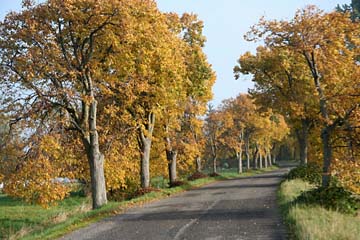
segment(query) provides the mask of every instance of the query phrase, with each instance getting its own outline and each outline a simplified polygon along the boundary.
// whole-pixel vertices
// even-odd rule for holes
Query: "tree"
[[[216,80],[216,76],[203,51],[205,45],[206,39],[203,33],[203,29],[204,25],[202,21],[198,20],[197,16],[193,14],[183,14],[181,18],[183,40],[188,46],[185,57],[187,76],[190,82],[187,89],[187,98],[185,111],[182,125],[184,130],[190,131],[188,133],[187,145],[195,152],[194,157],[196,165],[196,169],[199,173],[201,170],[201,153],[204,146],[203,132],[202,131],[203,121],[201,117],[205,114],[207,104],[212,98],[212,87]]]
[[[101,207],[107,202],[103,167],[104,159],[99,147],[99,139],[97,127],[97,98],[99,94],[98,86],[103,80],[101,68],[101,61],[111,53],[102,51],[99,44],[106,43],[105,39],[115,33],[116,22],[120,15],[120,4],[113,1],[108,1],[101,5],[96,1],[63,1],[51,0],[42,4],[34,6],[25,1],[26,8],[20,13],[10,13],[1,24],[1,40],[0,44],[2,63],[1,62],[2,85],[11,88],[13,94],[16,88],[20,96],[6,105],[12,106],[11,112],[16,120],[24,120],[31,118],[45,120],[51,113],[62,115],[61,121],[66,122],[66,128],[70,128],[78,132],[82,140],[87,155],[90,168],[92,186],[93,208]]]
[[[48,207],[50,203],[55,205],[56,201],[64,199],[69,193],[71,189],[69,186],[57,181],[65,167],[63,159],[69,157],[69,153],[63,150],[59,144],[59,136],[52,134],[53,135],[40,136],[34,136],[31,138],[32,144],[26,144],[29,148],[25,157],[25,161],[16,161],[22,156],[18,155],[15,159],[11,159],[13,162],[4,161],[6,168],[10,168],[5,175],[5,182],[4,191],[9,195],[22,198],[27,202],[39,204],[44,207]],[[15,171],[12,171],[13,167],[12,164],[15,164]]]
[[[210,108],[206,120],[205,129],[205,133],[208,140],[208,153],[212,159],[213,171],[216,172],[217,160],[220,156],[223,158],[232,158],[235,156],[239,174],[243,171],[242,160],[243,150],[246,153],[247,169],[250,169],[250,149],[253,149],[254,168],[259,168],[267,167],[272,165],[272,156],[273,146],[283,140],[289,134],[289,129],[282,115],[274,113],[269,108],[267,112],[260,111],[260,107],[256,106],[251,98],[246,94],[240,94],[235,98],[227,99],[223,100],[221,105],[216,109]]]
[[[10,174],[12,169],[16,168],[17,160],[23,153],[22,151],[24,147],[24,142],[20,135],[21,132],[13,126],[11,126],[8,118],[4,114],[0,114],[0,182],[6,182],[6,177]]]
[[[354,21],[358,21],[360,18],[360,1],[358,0],[352,0],[350,5],[346,4],[342,5],[343,6],[337,5],[336,10],[340,12],[345,13],[350,12],[351,16],[351,19]]]
[[[358,101],[359,93],[357,88],[352,88],[356,84],[359,68],[356,58],[359,54],[359,48],[355,47],[349,49],[349,46],[359,46],[359,28],[358,23],[352,23],[348,16],[335,12],[326,14],[314,7],[315,6],[310,6],[305,9],[297,12],[293,20],[289,22],[285,21],[269,21],[261,20],[259,24],[251,30],[255,38],[261,38],[265,40],[265,44],[270,50],[279,49],[293,53],[301,62],[307,66],[307,72],[311,74],[313,92],[312,97],[318,101],[317,108],[321,115],[316,118],[320,121],[322,126],[321,135],[323,159],[323,186],[329,186],[329,168],[333,158],[332,138],[336,129],[343,126],[345,122],[355,116],[359,106]]]
[[[258,47],[256,55],[247,52],[238,59],[239,65],[234,67],[235,76],[238,80],[241,74],[252,74],[255,87],[250,90],[250,94],[255,100],[257,105],[264,110],[271,109],[281,114],[286,117],[288,123],[291,124],[296,133],[300,148],[300,159],[303,164],[307,163],[308,147],[308,136],[311,129],[314,125],[317,113],[315,105],[316,103],[312,97],[311,74],[306,74],[306,64],[302,61],[300,61],[299,57],[291,52],[284,49],[275,49],[264,47]]]
[[[215,175],[217,172],[217,162],[219,153],[219,149],[223,141],[221,137],[224,132],[232,123],[228,115],[223,112],[219,110],[214,109],[210,104],[207,114],[204,127],[205,135],[207,138],[207,145],[210,150],[212,166],[212,170]]]
[[[139,144],[144,161],[142,173],[145,185],[149,182],[148,160],[150,153],[151,139],[156,113],[168,96],[165,82],[175,83],[181,79],[175,73],[183,69],[178,63],[183,64],[182,55],[175,53],[177,38],[171,34],[163,16],[157,9],[154,1],[121,1],[109,0],[100,2],[95,0],[68,1],[51,0],[38,5],[33,5],[28,1],[24,1],[25,9],[20,13],[10,13],[1,24],[0,54],[1,60],[2,90],[13,98],[3,97],[3,109],[17,122],[30,120],[40,128],[47,127],[50,120],[56,120],[67,135],[69,130],[75,131],[81,140],[87,156],[91,177],[93,208],[99,208],[107,202],[104,171],[104,154],[101,150],[99,131],[107,130],[97,124],[105,124],[105,121],[98,121],[106,111],[123,112],[120,108],[127,109],[133,116],[131,126],[137,126]]]
[[[234,99],[230,99],[224,102],[223,107],[225,108],[222,110],[229,113],[227,115],[232,123],[229,128],[224,131],[223,136],[223,140],[224,144],[234,151],[237,159],[238,167],[238,173],[242,173],[243,169],[242,162],[242,154],[244,149],[245,151],[247,163],[247,169],[250,169],[250,155],[249,151],[250,139],[251,135],[253,132],[253,117],[255,113],[255,106],[252,101],[248,96],[249,95],[241,94]]]
[[[137,142],[140,158],[140,180],[142,189],[150,187],[150,161],[152,144],[154,133],[165,138],[164,129],[160,130],[155,127],[172,124],[181,110],[181,99],[183,99],[184,86],[188,80],[184,77],[185,73],[184,59],[182,53],[184,48],[184,44],[174,31],[168,21],[167,15],[160,12],[153,1],[140,2],[133,7],[133,21],[127,23],[127,34],[122,38],[121,47],[122,54],[116,55],[111,58],[106,59],[109,71],[116,69],[124,69],[124,71],[114,71],[108,85],[109,93],[107,100],[116,114],[115,118],[126,119],[130,122],[128,124],[136,129]],[[130,63],[123,62],[127,55],[129,57]]]
[[[207,102],[211,99],[211,87],[215,80],[214,74],[202,49],[206,40],[202,34],[203,22],[199,20],[196,15],[184,13],[180,18],[175,14],[171,13],[167,15],[168,19],[168,23],[173,32],[179,37],[184,44],[182,52],[184,58],[185,70],[182,81],[178,83],[180,91],[172,99],[168,99],[168,103],[164,110],[164,125],[165,133],[166,153],[168,164],[170,184],[176,181],[176,158],[182,156],[190,160],[196,158],[197,170],[200,170],[200,152],[199,145],[201,136],[201,122],[199,116],[204,114]]]

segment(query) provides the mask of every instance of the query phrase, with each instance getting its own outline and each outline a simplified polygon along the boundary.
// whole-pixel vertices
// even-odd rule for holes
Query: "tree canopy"
[[[287,120],[298,132],[299,141],[302,146],[303,156],[306,156],[308,136],[310,129],[315,126],[321,142],[321,153],[323,160],[323,186],[329,186],[330,167],[334,159],[341,158],[345,161],[350,156],[348,167],[357,159],[357,147],[355,143],[359,106],[359,93],[358,88],[359,64],[358,60],[359,52],[359,22],[350,20],[349,13],[341,13],[337,12],[325,13],[314,6],[308,6],[307,8],[297,11],[293,19],[289,21],[266,20],[262,18],[245,37],[248,41],[264,40],[264,46],[257,49],[256,55],[247,53],[240,57],[238,66],[234,68],[235,74],[253,74],[253,80],[256,84],[251,93],[261,105],[267,108],[272,107],[278,112],[285,115]],[[348,147],[348,151],[343,150]]]

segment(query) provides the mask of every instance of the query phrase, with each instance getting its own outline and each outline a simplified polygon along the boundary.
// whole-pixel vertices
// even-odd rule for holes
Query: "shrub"
[[[109,200],[112,201],[121,201],[128,200],[133,198],[144,194],[151,189],[154,190],[153,188],[147,189],[144,190],[144,189],[139,188],[139,183],[133,179],[131,178],[127,178],[126,181],[126,188],[115,189],[111,189],[109,190],[107,195]]]
[[[175,181],[171,183],[169,183],[169,186],[170,188],[184,185],[185,183],[186,185],[186,182],[178,180],[179,181]]]
[[[50,160],[43,157],[35,160],[31,159],[23,163],[23,164],[19,170],[9,175],[5,182],[4,192],[10,196],[20,198],[29,203],[38,204],[46,208],[60,200],[63,200],[67,196],[68,196],[71,189],[70,185],[57,182],[54,180],[58,174],[58,170],[52,166]]]
[[[211,177],[216,177],[221,176],[217,173],[212,173],[208,175]]]
[[[114,190],[110,189],[107,193],[107,197],[109,201],[123,201],[130,198],[130,195],[134,194],[135,189],[133,192],[131,192],[127,191],[129,190],[123,189],[118,189]]]
[[[320,185],[322,177],[322,170],[320,166],[316,164],[305,164],[307,165],[302,165],[295,168],[291,170],[288,174],[286,178],[289,180],[296,179],[301,179],[308,182],[315,184]]]
[[[188,179],[190,181],[194,181],[194,180],[208,177],[207,175],[201,172],[195,172],[195,173],[189,176]]]
[[[153,192],[159,192],[160,190],[156,188],[149,187],[147,188],[140,188],[136,190],[136,191],[131,194],[129,194],[128,199],[132,199],[138,197],[139,197],[148,193]]]
[[[332,185],[328,187],[321,187],[314,189],[310,191],[304,192],[296,199],[295,203],[303,203],[313,205],[319,205],[327,209],[334,210],[344,213],[352,214],[356,214],[360,208],[360,199],[355,197],[352,193],[340,186]]]

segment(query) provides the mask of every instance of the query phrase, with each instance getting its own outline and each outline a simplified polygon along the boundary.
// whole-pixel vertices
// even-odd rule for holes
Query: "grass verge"
[[[150,192],[144,195],[127,201],[117,202],[110,202],[105,206],[96,210],[91,210],[91,203],[89,198],[74,196],[68,198],[62,201],[56,206],[45,209],[39,206],[27,204],[19,200],[14,199],[0,193],[0,239],[23,239],[27,240],[38,239],[54,239],[74,230],[81,228],[106,217],[121,213],[128,208],[135,206],[139,206],[145,203],[164,198],[184,191],[202,186],[216,181],[228,179],[246,177],[277,169],[276,167],[268,167],[270,168],[259,170],[252,170],[239,174],[233,169],[220,171],[220,176],[212,178],[203,178],[188,182],[184,185],[172,188],[164,188],[159,191]]]
[[[341,239],[352,240],[359,240],[360,232],[360,216],[354,216],[340,213],[335,211],[327,210],[319,206],[310,206],[303,204],[294,204],[292,203],[302,192],[311,190],[315,186],[296,178],[295,180],[285,181],[281,184],[278,194],[280,206],[281,206],[284,217],[284,219],[289,227],[290,239],[299,240],[337,240]]]

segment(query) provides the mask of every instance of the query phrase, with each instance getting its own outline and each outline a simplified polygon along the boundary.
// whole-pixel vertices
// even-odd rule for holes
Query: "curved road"
[[[286,239],[286,231],[281,219],[276,203],[276,191],[282,176],[287,170],[283,169],[251,177],[221,181],[146,205],[142,207],[130,209],[125,213],[106,219],[74,232],[61,239],[84,239],[109,240],[113,239],[136,240],[160,240],[171,239],[176,240],[180,239],[197,240],[204,239],[208,240],[235,239],[247,240],[274,239],[278,240]]]

